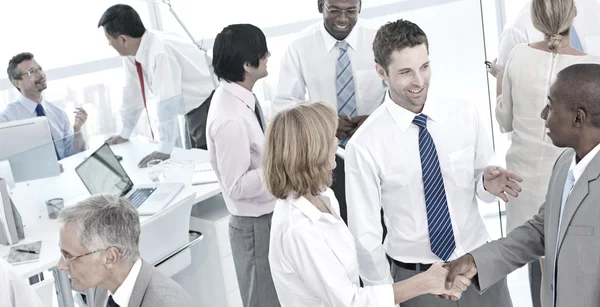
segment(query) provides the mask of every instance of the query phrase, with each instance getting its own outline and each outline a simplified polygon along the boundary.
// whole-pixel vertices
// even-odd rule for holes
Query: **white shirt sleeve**
[[[220,127],[214,127],[216,130],[213,136],[216,161],[218,165],[224,191],[232,200],[251,199],[257,197],[261,197],[267,199],[273,199],[273,197],[264,187],[261,174],[263,169],[250,169],[251,163],[251,156],[249,136],[243,123],[241,120],[228,120],[220,125]]]
[[[125,73],[125,85],[123,89],[123,99],[120,111],[123,125],[120,136],[127,139],[130,137],[135,127],[144,108],[144,104],[141,92],[140,84],[134,60],[128,57],[124,57],[123,62]]]
[[[498,55],[497,61],[497,65],[505,67],[508,60],[509,55],[513,49],[516,45],[524,43],[528,43],[526,36],[521,32],[513,28],[506,28],[503,32],[500,39]]]
[[[476,126],[476,146],[475,151],[474,172],[476,188],[476,194],[480,200],[486,203],[490,203],[499,200],[496,196],[486,191],[483,185],[483,173],[485,168],[490,165],[495,165],[497,162],[493,149],[491,139],[486,132],[483,122],[480,119],[475,106],[473,106],[472,119]]]
[[[355,238],[360,275],[365,285],[374,285],[389,284],[393,282],[386,254],[382,244],[383,229],[380,222],[381,198],[381,190],[380,181],[372,158],[350,140],[345,152],[345,166],[346,194],[348,213],[348,225]]]
[[[277,112],[285,108],[298,102],[305,101],[306,89],[306,83],[303,76],[299,57],[296,51],[289,45],[281,61],[278,85],[275,97],[272,103],[273,112]]]
[[[153,82],[152,92],[158,102],[157,109],[159,122],[158,127],[161,145],[159,151],[165,153],[171,153],[179,136],[178,115],[185,115],[185,109],[182,92],[182,69],[175,58],[165,53],[160,53],[155,55],[155,64],[152,78]]]
[[[1,258],[0,260],[0,306],[7,307],[19,307],[23,306],[32,307],[44,307],[40,299],[33,289],[27,284],[25,279],[17,274],[12,266]]]
[[[391,283],[384,285],[359,287],[348,278],[348,274],[344,266],[335,255],[321,233],[314,228],[297,226],[287,232],[282,241],[284,257],[309,289],[328,306],[360,307],[365,306],[373,306],[390,307],[394,306],[394,295]]]
[[[513,110],[512,91],[512,87],[510,71],[510,66],[514,52],[514,48],[510,53],[507,61],[505,67],[502,83],[502,94],[497,97],[497,102],[495,111],[496,115],[496,119],[498,122],[501,132],[505,133],[513,131]]]

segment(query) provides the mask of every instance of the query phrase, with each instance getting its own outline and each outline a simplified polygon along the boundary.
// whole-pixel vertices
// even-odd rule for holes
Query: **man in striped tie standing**
[[[484,223],[479,214],[476,197],[485,202],[493,202],[497,196],[507,200],[506,194],[518,196],[520,177],[499,167],[489,166],[494,157],[491,142],[473,104],[457,99],[428,99],[431,71],[428,40],[425,34],[416,24],[402,19],[382,26],[377,33],[373,44],[377,72],[390,88],[385,100],[369,117],[348,143],[346,149],[346,173],[348,208],[348,224],[356,239],[360,275],[365,285],[377,285],[405,280],[426,270],[435,262],[453,260],[482,245],[489,239]],[[505,278],[481,295],[471,286],[463,294],[459,306],[512,306]],[[455,302],[432,296],[421,296],[402,303],[402,307],[425,306],[443,307],[457,306]],[[384,210],[384,221],[388,231],[382,245],[381,238],[383,231],[379,219],[380,209]]]

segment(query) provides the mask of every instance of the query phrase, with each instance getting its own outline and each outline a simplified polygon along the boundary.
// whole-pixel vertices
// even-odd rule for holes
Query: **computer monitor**
[[[49,126],[46,117],[41,116],[28,119],[0,123],[0,161],[8,160],[10,165],[15,182],[20,182],[60,175],[60,169]]]

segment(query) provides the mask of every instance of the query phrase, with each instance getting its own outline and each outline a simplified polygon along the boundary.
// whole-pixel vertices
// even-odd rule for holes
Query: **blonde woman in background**
[[[570,29],[577,12],[574,0],[533,0],[531,6],[531,16],[534,27],[544,34],[544,40],[527,44],[517,45],[509,55],[505,70],[498,76],[496,117],[502,132],[512,132],[512,142],[506,156],[506,165],[508,170],[521,174],[524,180],[521,184],[522,190],[518,198],[509,197],[506,210],[508,232],[533,217],[544,201],[553,165],[563,149],[555,147],[548,136],[544,120],[539,115],[547,104],[549,87],[558,72],[567,67],[579,63],[600,63],[600,57],[585,54],[571,46]],[[539,306],[541,272],[543,272],[543,259],[541,259],[542,269],[535,263],[529,264],[531,289],[534,307]]]
[[[417,296],[429,293],[438,295],[446,294],[458,299],[470,283],[469,279],[460,275],[457,279],[459,286],[447,291],[444,287],[444,279],[447,274],[441,263],[436,263],[427,271],[411,278],[391,285],[360,287],[355,240],[340,216],[339,206],[332,190],[328,187],[332,181],[332,170],[336,167],[335,156],[338,142],[336,136],[338,117],[335,111],[324,102],[297,105],[277,113],[268,128],[263,154],[264,179],[267,189],[278,199],[274,211],[270,239],[269,261],[276,290],[282,306],[391,306]]]

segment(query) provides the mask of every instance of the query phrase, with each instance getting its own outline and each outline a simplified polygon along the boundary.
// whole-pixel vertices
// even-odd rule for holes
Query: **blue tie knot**
[[[338,41],[336,44],[336,46],[340,49],[345,52],[348,48],[348,44],[345,40],[343,41]]]
[[[41,103],[38,103],[35,109],[36,113],[36,114],[38,117],[41,116],[45,116],[45,114],[43,106],[42,107]]]
[[[428,119],[427,115],[423,114],[418,114],[420,115],[415,116],[412,122],[420,128],[422,129],[426,129],[427,127],[427,119]]]

